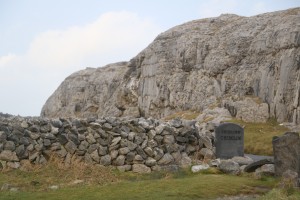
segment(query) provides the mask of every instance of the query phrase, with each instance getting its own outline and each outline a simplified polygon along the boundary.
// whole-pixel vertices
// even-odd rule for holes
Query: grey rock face
[[[160,118],[178,111],[187,110],[201,111],[210,106],[220,104],[229,109],[232,115],[248,120],[264,119],[269,116],[277,118],[279,122],[287,121],[300,124],[300,100],[299,96],[300,84],[300,56],[299,52],[300,38],[299,24],[300,18],[300,7],[288,10],[263,14],[251,17],[244,17],[227,14],[215,18],[196,20],[177,26],[159,35],[149,46],[128,62],[122,62],[95,69],[90,68],[74,73],[66,79],[46,102],[41,112],[41,116],[54,117],[60,116],[85,117],[116,116],[140,116]],[[258,102],[234,103],[244,101],[245,97],[258,97]],[[250,105],[247,116],[242,116],[244,105]],[[252,115],[263,115],[257,118]],[[218,99],[222,98],[222,102]]]
[[[300,140],[299,133],[289,132],[282,135],[284,136],[278,137],[274,137],[272,142],[273,144],[274,159],[275,169],[275,175],[280,176],[288,169],[296,172],[300,175]]]

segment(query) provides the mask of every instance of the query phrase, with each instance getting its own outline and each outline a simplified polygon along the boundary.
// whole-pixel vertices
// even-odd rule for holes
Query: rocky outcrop
[[[190,110],[201,111],[211,106],[224,107],[228,109],[232,115],[249,120],[258,119],[254,116],[262,113],[262,121],[271,116],[276,118],[280,122],[286,121],[300,124],[300,48],[300,31],[299,27],[300,15],[300,7],[283,11],[263,14],[251,17],[244,17],[228,14],[218,17],[192,21],[175,27],[159,35],[149,46],[128,62],[118,63],[95,69],[86,69],[73,74],[65,80],[47,101],[42,110],[41,115],[49,117],[68,116],[77,117],[128,116],[136,116],[160,118],[179,111]],[[244,112],[244,107],[249,105],[254,108],[247,109],[248,116],[238,115]],[[260,101],[244,101],[245,97],[258,98]]]

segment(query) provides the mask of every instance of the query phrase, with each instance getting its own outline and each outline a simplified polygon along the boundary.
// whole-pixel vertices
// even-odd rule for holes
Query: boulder
[[[5,142],[4,146],[4,150],[14,151],[16,148],[15,143],[12,141],[9,141]]]
[[[123,155],[119,155],[114,162],[114,163],[116,166],[120,166],[124,165],[125,161],[125,156]]]
[[[131,150],[127,147],[124,147],[119,149],[119,154],[125,155],[129,153],[130,151]]]
[[[221,160],[220,164],[218,165],[218,169],[221,171],[225,173],[232,174],[236,175],[240,173],[240,168],[238,163],[234,161],[230,160]]]
[[[147,165],[141,164],[133,164],[132,167],[132,171],[136,173],[151,173],[151,168],[146,166]]]
[[[124,172],[129,171],[133,168],[132,167],[131,165],[124,165],[122,166],[117,166],[117,168],[120,172]]]
[[[286,169],[286,171],[282,173],[282,177],[280,183],[280,187],[285,188],[289,188],[293,187],[294,188],[298,188],[300,187],[300,183],[299,174],[296,172],[288,169],[287,171]]]
[[[207,148],[202,148],[199,153],[204,159],[214,159],[215,157],[215,156],[212,150]]]
[[[278,137],[274,137],[272,141],[273,147],[275,169],[275,171],[276,176],[281,176],[285,171],[289,169],[289,170],[294,171],[300,174],[300,140],[299,133],[291,132],[287,132],[282,136]]]
[[[149,167],[155,166],[157,163],[158,162],[154,159],[150,157],[149,156],[145,162],[145,165]]]
[[[69,141],[65,146],[65,148],[69,153],[74,154],[75,150],[76,152],[77,146],[71,141]]]
[[[275,172],[274,164],[266,164],[264,165],[263,165],[255,170],[255,177],[259,178],[263,176],[274,176]]]
[[[244,171],[247,172],[253,172],[258,168],[266,164],[274,164],[274,159],[268,158],[260,160],[259,160],[251,163],[245,167]]]
[[[106,166],[111,165],[111,156],[109,155],[104,155],[106,156],[102,156],[100,159],[100,164]]]
[[[16,154],[16,153],[9,150],[3,150],[0,154],[0,160],[5,161],[13,162],[14,161],[19,161],[19,159]]]
[[[254,163],[254,160],[247,156],[242,157],[240,156],[236,156],[230,159],[236,162],[241,166],[244,165],[248,165],[252,163],[253,161]]]
[[[166,165],[171,164],[174,160],[174,159],[171,154],[167,153],[163,155],[163,156],[158,162],[159,165]]]
[[[93,160],[97,163],[101,162],[100,161],[100,157],[98,153],[98,150],[97,149],[90,154],[90,155]]]
[[[194,173],[196,173],[200,171],[205,170],[209,168],[209,165],[207,164],[203,164],[201,165],[196,165],[192,166],[191,171]]]

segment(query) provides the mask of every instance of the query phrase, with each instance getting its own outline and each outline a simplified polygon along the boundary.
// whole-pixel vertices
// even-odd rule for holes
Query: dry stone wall
[[[78,158],[87,163],[104,165],[105,166],[115,166],[122,171],[149,172],[172,166],[189,166],[193,157],[200,155],[214,157],[214,150],[211,135],[208,138],[207,133],[201,134],[195,126],[195,121],[187,121],[176,119],[168,122],[164,122],[152,119],[136,118],[116,118],[112,117],[99,119],[93,118],[82,119],[70,118],[62,118],[52,119],[42,118],[4,117],[0,117],[0,158],[1,164],[13,168],[19,168],[23,160],[28,160],[32,163],[39,164],[46,164],[51,155],[55,155],[64,159],[64,162],[69,163],[74,157]]]

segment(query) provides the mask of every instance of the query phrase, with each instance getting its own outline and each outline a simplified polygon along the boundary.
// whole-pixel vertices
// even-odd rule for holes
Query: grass
[[[283,134],[288,131],[289,131],[289,129],[283,126],[281,126],[277,123],[276,119],[270,119],[265,123],[255,123],[245,122],[240,120],[234,119],[233,119],[228,122],[231,122],[239,124],[243,127],[244,127],[244,134],[245,132],[244,139],[245,143],[244,144],[245,153],[255,154],[262,155],[271,155],[273,154],[272,143],[272,139],[274,136],[278,136]]]
[[[299,200],[300,198],[300,192],[299,190],[291,189],[287,190],[283,189],[275,188],[271,190],[271,191],[259,198],[259,200]]]
[[[84,180],[85,184],[94,184],[103,185],[112,182],[117,182],[118,180],[117,176],[113,173],[113,169],[94,165],[88,165],[75,159],[72,160],[72,165],[67,166],[59,159],[52,156],[47,165],[44,166],[40,165],[32,165],[28,163],[21,169],[16,170],[6,169],[2,170],[0,174],[0,187],[6,183],[10,184],[14,187],[16,187],[23,191],[45,191],[49,189],[49,186],[56,185],[64,187],[70,185],[72,185],[75,180]]]
[[[200,112],[192,111],[182,111],[180,112],[179,112],[166,116],[163,120],[167,121],[170,120],[177,118],[188,120],[192,120],[197,118],[201,113]]]
[[[209,174],[209,172],[193,174],[188,170],[183,170],[175,173],[161,172],[156,172],[145,175],[140,175],[128,172],[124,173],[108,170],[106,177],[112,177],[113,181],[106,180],[108,184],[100,184],[95,181],[91,184],[85,182],[80,185],[71,185],[65,184],[60,180],[59,176],[65,177],[66,171],[55,171],[56,174],[43,167],[35,174],[17,170],[4,172],[0,174],[1,183],[13,183],[18,187],[22,186],[20,191],[16,192],[0,192],[0,199],[20,199],[24,200],[31,199],[44,199],[48,200],[61,199],[70,199],[74,200],[79,199],[166,199],[213,199],[218,197],[242,194],[264,194],[266,187],[268,191],[275,185],[276,180],[272,178],[257,180],[249,176],[234,176],[222,174]],[[34,187],[29,183],[33,180],[45,181],[45,183],[41,183],[43,186]],[[51,185],[60,185],[59,190],[51,190],[47,188]],[[100,180],[98,172],[95,172],[93,179]],[[117,176],[119,181],[114,181]],[[54,177],[49,180],[49,177]]]

